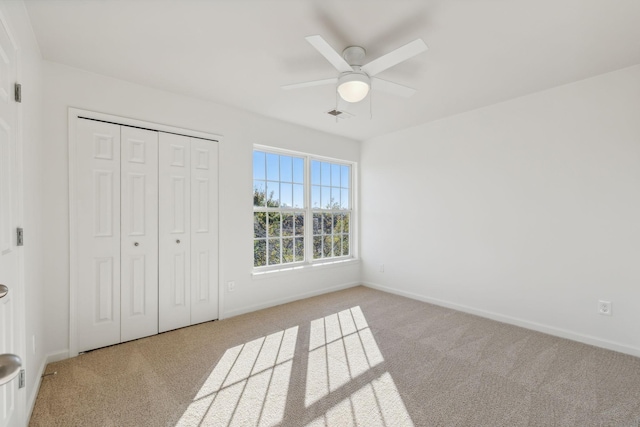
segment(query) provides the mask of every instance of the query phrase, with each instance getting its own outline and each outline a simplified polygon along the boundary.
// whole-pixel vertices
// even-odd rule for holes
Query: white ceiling
[[[353,0],[25,0],[44,59],[133,82],[236,107],[278,119],[361,140],[577,80],[640,63],[640,0],[399,0],[393,1]],[[378,76],[419,90],[410,100],[374,91],[370,113],[368,99],[356,106],[342,101],[338,108],[352,112],[356,117],[339,122],[325,113],[336,106],[335,88],[329,85],[283,92],[280,85],[338,76],[336,70],[303,37],[320,33],[338,52],[352,44],[367,48],[367,62],[419,37],[426,42],[430,50],[382,73]]]

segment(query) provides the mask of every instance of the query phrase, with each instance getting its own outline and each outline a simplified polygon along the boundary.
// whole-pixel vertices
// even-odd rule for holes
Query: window
[[[312,195],[311,199],[313,218],[313,259],[348,256],[350,252],[349,241],[350,219],[351,215],[350,204],[350,166],[320,161],[311,160],[311,183]]]
[[[351,177],[352,165],[312,158],[301,154],[287,154],[256,149],[253,153],[254,245],[254,268],[263,268],[330,259],[351,257],[351,230],[352,204]],[[305,227],[308,218],[313,218],[313,227]]]

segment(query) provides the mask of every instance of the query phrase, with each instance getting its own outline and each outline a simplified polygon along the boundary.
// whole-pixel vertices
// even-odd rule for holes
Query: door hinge
[[[19,388],[24,388],[25,386],[25,369],[21,369],[19,373]]]
[[[21,84],[17,83],[15,83],[14,88],[14,98],[16,102],[21,103],[22,98],[21,93]]]
[[[22,246],[24,245],[24,241],[23,228],[17,228],[17,237],[16,241],[17,241],[16,245],[18,246]]]

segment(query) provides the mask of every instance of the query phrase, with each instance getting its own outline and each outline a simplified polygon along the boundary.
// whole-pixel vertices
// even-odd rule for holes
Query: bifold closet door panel
[[[159,253],[160,258],[159,271],[159,333],[190,325],[191,299],[191,270],[190,247],[191,243],[190,228],[191,216],[190,203],[191,197],[190,176],[191,154],[189,137],[160,132],[159,137]]]
[[[77,142],[76,151],[75,177],[76,203],[76,222],[75,226],[77,249],[75,259],[77,276],[76,302],[75,300],[78,351],[84,351],[119,343],[121,338],[120,311],[120,239],[120,126],[91,120],[78,119],[76,133]]]
[[[122,126],[121,131],[121,338],[122,342],[158,333],[158,132]]]
[[[193,324],[218,319],[218,143],[213,141],[207,141],[191,137],[191,257],[192,277],[191,322]]]

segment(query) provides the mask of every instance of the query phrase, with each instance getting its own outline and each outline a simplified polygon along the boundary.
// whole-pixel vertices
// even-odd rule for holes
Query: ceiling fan
[[[305,38],[308,42],[320,52],[341,74],[337,77],[282,86],[282,89],[288,90],[322,85],[337,84],[337,90],[341,98],[348,102],[355,103],[365,99],[370,88],[409,98],[417,91],[415,89],[375,77],[379,73],[419,54],[427,50],[427,46],[422,39],[417,39],[364,65],[362,63],[366,53],[365,49],[359,46],[351,46],[344,49],[341,55],[337,52],[319,35],[312,35]]]

